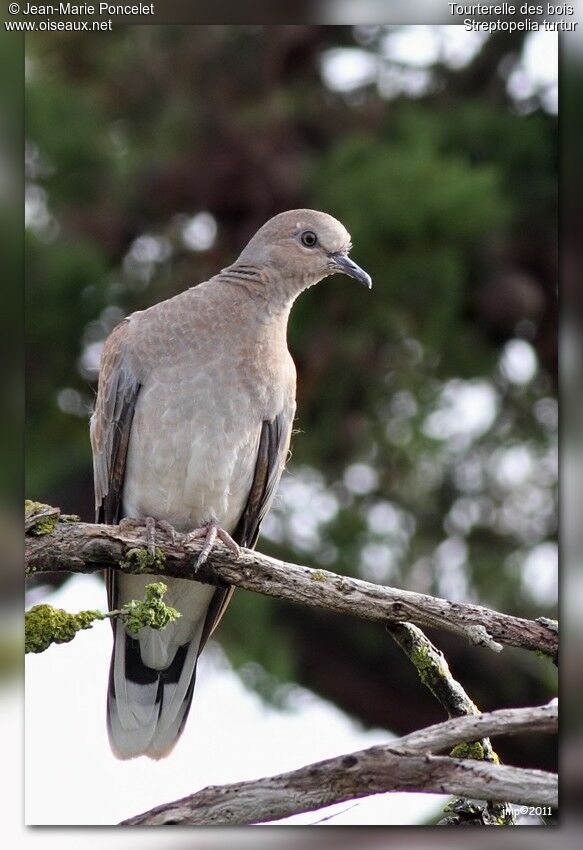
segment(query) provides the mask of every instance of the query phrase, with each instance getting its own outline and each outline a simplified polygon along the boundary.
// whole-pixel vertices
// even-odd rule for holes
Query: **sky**
[[[73,642],[26,659],[26,822],[30,824],[110,824],[208,785],[262,777],[293,769],[315,761],[391,740],[387,730],[366,730],[329,703],[299,688],[283,709],[266,706],[256,694],[247,689],[229,665],[217,644],[211,644],[201,658],[191,714],[184,734],[173,754],[161,763],[143,759],[120,763],[109,752],[105,720],[105,700],[112,633],[106,623],[98,623],[93,629],[77,636]],[[332,814],[322,825],[417,823],[439,812],[447,798],[434,795],[386,794],[287,819],[289,823],[312,824]],[[435,59],[435,51],[444,51],[452,64],[467,61],[479,46],[480,38],[457,27],[417,26],[391,35],[386,50],[415,73],[399,78],[399,85],[423,87],[423,67]],[[521,64],[507,83],[520,98],[533,89],[544,92],[546,109],[557,111],[557,36],[540,33],[529,37]],[[465,408],[472,428],[480,428],[490,415],[495,402],[486,386],[458,387],[444,402],[443,416],[459,423]],[[335,88],[348,90],[376,72],[362,50],[347,49],[328,56],[321,70]],[[104,586],[96,577],[77,576],[45,601],[72,611],[106,606]],[[37,841],[62,847],[79,840],[75,833],[27,831],[15,819],[5,827],[9,846],[27,847]],[[529,579],[544,595],[555,580],[556,551],[540,551],[531,557]],[[533,372],[533,348],[520,341],[521,348],[508,349],[503,367],[520,384]],[[22,729],[22,694],[5,686],[0,691],[0,715]],[[529,466],[527,456],[500,457],[500,475],[517,477]],[[7,760],[19,765],[22,738],[15,734],[5,742]],[[8,792],[14,794],[12,813],[21,812],[19,799],[22,777],[13,777]],[[125,838],[123,847],[145,847],[155,836]],[[84,846],[99,840],[99,834],[84,833]],[[187,237],[195,242],[203,237],[194,227]],[[198,833],[207,847],[208,833]]]

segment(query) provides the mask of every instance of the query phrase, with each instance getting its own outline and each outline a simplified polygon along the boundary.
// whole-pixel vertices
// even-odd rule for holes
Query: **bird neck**
[[[273,321],[286,323],[292,306],[299,293],[308,286],[311,282],[301,280],[297,275],[286,276],[280,269],[273,267],[266,267],[260,268],[240,259],[219,274],[218,278],[243,296],[249,298],[252,303],[256,305],[258,315],[269,323]]]

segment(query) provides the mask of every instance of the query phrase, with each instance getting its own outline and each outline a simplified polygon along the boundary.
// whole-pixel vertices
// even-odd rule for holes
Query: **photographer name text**
[[[67,3],[62,3],[45,5],[25,4],[20,9],[21,14],[33,16],[43,15],[48,16],[52,15],[71,16],[112,15],[154,15],[154,3],[122,4],[99,3],[94,5]]]

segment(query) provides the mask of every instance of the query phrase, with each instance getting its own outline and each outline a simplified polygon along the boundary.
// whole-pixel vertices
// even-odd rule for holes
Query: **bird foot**
[[[198,539],[204,539],[204,543],[196,562],[195,567],[195,571],[199,569],[206,561],[212,550],[217,538],[223,542],[232,552],[237,559],[240,553],[240,549],[238,545],[228,533],[218,525],[217,521],[211,521],[204,526],[193,530],[185,535],[185,542],[191,542]]]
[[[167,533],[171,540],[172,544],[176,544],[176,532],[172,525],[165,520],[157,520],[152,517],[142,517],[138,518],[126,517],[119,522],[120,530],[125,531],[145,527],[146,531],[147,551],[152,558],[155,558],[156,542],[156,530],[159,529]]]

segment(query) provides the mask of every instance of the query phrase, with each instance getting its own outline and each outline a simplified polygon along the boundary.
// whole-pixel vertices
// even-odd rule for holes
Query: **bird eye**
[[[313,248],[317,245],[318,241],[317,235],[311,230],[307,230],[302,233],[300,238],[303,245],[309,248]]]

